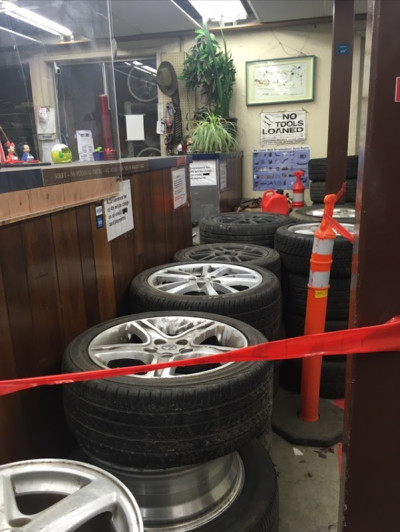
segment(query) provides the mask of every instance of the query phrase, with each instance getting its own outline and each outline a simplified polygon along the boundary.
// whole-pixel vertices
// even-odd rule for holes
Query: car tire
[[[212,243],[196,245],[179,250],[174,254],[173,259],[176,262],[184,262],[191,261],[196,262],[200,261],[213,262],[221,262],[219,261],[241,264],[247,266],[253,266],[253,265],[267,269],[272,272],[279,278],[281,271],[281,261],[279,253],[275,250],[271,248],[250,243],[248,244],[232,242],[225,242],[223,243]]]
[[[327,165],[327,158],[315,158],[309,160],[308,166],[309,172],[309,179],[312,181],[326,181]],[[347,156],[346,171],[346,178],[357,178],[358,162],[358,155],[351,155]]]
[[[227,364],[212,366],[184,366],[180,372],[176,370],[151,376],[133,375],[86,381],[63,385],[64,408],[67,421],[77,441],[85,452],[96,459],[125,466],[157,469],[203,462],[229,453],[270,429],[273,385],[273,363],[266,361]],[[216,353],[265,342],[265,338],[259,331],[237,320],[216,315],[185,311],[167,311],[125,316],[98,325],[84,332],[69,344],[63,355],[63,371],[73,373],[98,369],[142,364],[149,360],[161,360]]]
[[[274,236],[277,228],[291,222],[288,216],[275,213],[269,213],[263,212],[259,213],[242,212],[238,213],[226,213],[214,215],[204,218],[200,222],[199,226],[200,244],[235,241],[236,242],[252,243],[273,248],[274,242]]]
[[[310,185],[309,189],[310,193],[310,198],[313,203],[318,203],[320,204],[324,202],[326,182],[324,181],[310,181]],[[356,193],[356,187],[357,179],[346,179],[345,202],[348,203],[355,203]]]
[[[142,513],[145,530],[156,532],[163,532],[169,530],[192,532],[278,532],[279,508],[279,495],[276,471],[267,450],[258,440],[253,440],[236,451],[239,456],[223,456],[223,466],[220,459],[192,467],[183,467],[151,471],[135,470],[131,468],[115,467],[111,464],[97,463],[96,465],[120,480],[137,497],[137,501]],[[92,459],[79,448],[73,454],[82,462],[94,463]],[[240,470],[236,472],[228,469],[225,464],[241,462]],[[159,493],[168,493],[169,508],[165,507],[164,500],[160,498]],[[189,485],[191,490],[184,490]]]
[[[216,519],[196,530],[196,532],[220,532],[224,531],[235,532],[279,532],[279,501],[277,477],[273,464],[268,453],[261,444],[254,441],[239,450],[245,469],[245,481],[240,495],[225,512]]]
[[[290,273],[283,273],[282,280],[283,304],[285,313],[296,314],[301,316],[305,316],[308,291],[308,277]],[[326,319],[331,320],[346,320],[348,317],[350,293],[350,278],[331,278],[329,282],[330,287],[328,293]]]
[[[268,340],[275,340],[280,333],[282,318],[282,300],[280,282],[276,275],[269,271],[255,266],[243,266],[234,264],[211,262],[185,262],[166,264],[148,269],[135,276],[130,285],[130,309],[131,313],[161,310],[172,310],[210,312],[224,316],[230,316],[249,324],[263,333]],[[212,296],[205,292],[210,290],[214,291]],[[241,279],[241,287],[237,279]]]
[[[320,391],[319,396],[323,398],[330,399],[343,398],[345,389],[346,360],[337,360],[340,355],[335,356],[323,357],[322,362],[320,384]],[[300,358],[283,362],[280,371],[280,382],[281,386],[298,394],[301,388],[301,373],[302,367]]]
[[[324,209],[324,204],[313,204],[315,205],[298,208],[293,210],[289,213],[289,217],[292,223],[315,223],[322,220]],[[355,211],[354,204],[347,204],[345,203],[334,208],[333,217],[337,222],[341,223],[354,224],[355,222]]]
[[[301,275],[308,275],[310,270],[310,262],[314,241],[314,233],[319,227],[318,223],[299,223],[280,227],[275,234],[275,249],[279,252],[283,270]],[[353,245],[350,241],[339,235],[335,239],[333,247],[332,262],[330,275],[333,277],[350,277],[351,273]],[[354,232],[354,224],[345,224],[345,228],[350,232]]]

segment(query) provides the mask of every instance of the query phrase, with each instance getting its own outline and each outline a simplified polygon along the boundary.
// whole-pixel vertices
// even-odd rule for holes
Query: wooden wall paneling
[[[43,331],[36,331],[35,326],[27,268],[30,260],[29,253],[29,245],[27,253],[23,224],[18,223],[8,226],[3,226],[0,231],[1,262],[2,266],[5,297],[7,303],[11,337],[17,377],[35,376],[41,373],[37,366],[37,359],[44,359],[40,341],[42,334],[46,334],[47,328]],[[12,414],[13,424],[17,432],[24,430],[26,435],[26,443],[30,457],[35,457],[42,453],[40,448],[42,443],[51,445],[51,439],[41,440],[41,433],[46,432],[48,426],[47,405],[55,404],[53,400],[54,393],[48,389],[44,394],[42,390],[36,389],[22,392],[18,392],[20,396],[21,412]],[[52,247],[48,221],[45,216],[41,236],[50,248]],[[23,223],[30,224],[32,220]],[[25,459],[25,455],[18,458]]]
[[[167,242],[168,236],[166,233],[166,221],[167,215],[165,201],[165,195],[168,194],[165,189],[166,186],[169,190],[169,177],[171,174],[171,168],[157,170],[157,179],[155,179],[152,188],[153,192],[152,197],[152,204],[151,208],[152,212],[154,236],[155,258],[153,265],[156,265],[171,262],[167,252]]]
[[[137,187],[141,204],[140,215],[135,217],[137,224],[137,229],[139,237],[142,241],[142,262],[143,270],[160,263],[156,260],[158,255],[157,248],[157,229],[155,212],[157,200],[155,188],[156,179],[154,179],[154,171],[148,174],[145,179],[141,179]]]
[[[103,228],[97,228],[96,225],[94,205],[91,210],[91,223],[93,238],[93,243],[95,262],[95,266],[99,306],[99,311],[100,323],[116,317],[116,302],[113,272],[113,264],[110,244],[107,239],[107,232],[105,224]]]
[[[75,209],[81,261],[85,309],[86,313],[86,320],[88,328],[100,322],[99,300],[97,288],[97,282],[94,251],[92,227],[91,219],[95,214],[95,204],[79,206]]]
[[[59,284],[56,252],[54,245],[52,228],[49,216],[31,219],[21,225],[26,255],[26,268],[30,299],[29,304],[31,308],[34,334],[32,338],[34,353],[34,365],[31,369],[37,375],[41,375],[59,371],[60,367],[59,363],[65,341],[63,316],[59,294]]]
[[[164,199],[165,217],[166,249],[166,256],[167,262],[172,262],[174,253],[179,250],[192,244],[192,232],[190,208],[188,203],[174,210],[174,203],[172,181],[172,170],[168,174],[167,170],[164,177]],[[187,194],[189,195],[190,186],[188,169],[185,170],[186,186]]]
[[[51,214],[51,219],[54,241],[55,255],[57,264],[59,297],[64,335],[65,345],[69,343],[73,339],[87,328],[84,287],[82,273],[80,250],[75,209],[69,209]]]
[[[136,256],[136,249],[135,228],[111,241],[111,248],[113,265],[114,279],[114,285],[116,297],[117,313],[118,316],[129,314],[129,288],[131,280],[138,272]],[[131,185],[132,205],[134,221],[134,227],[136,222],[136,214],[134,208],[134,203],[133,199],[134,193],[133,179],[131,178]]]
[[[147,245],[147,242],[145,238],[145,231],[144,214],[145,208],[144,204],[145,186],[145,178],[144,180],[140,174],[131,177],[131,187],[133,210],[134,227],[133,231],[133,235],[135,250],[135,274],[146,269],[147,265],[145,261],[145,249]]]
[[[71,238],[64,236],[69,230],[70,221],[59,213],[55,216],[63,227],[60,231],[54,230],[57,225],[48,215],[28,220],[21,225],[26,255],[26,267],[34,331],[31,342],[30,356],[35,365],[31,375],[46,375],[60,372],[62,355],[65,344],[75,332],[74,311],[79,324],[80,318],[72,300],[75,287],[70,288],[69,292],[65,291],[66,275],[71,283],[75,273],[72,267]],[[30,433],[32,437],[30,456],[39,457],[51,457],[61,453],[68,441],[68,436],[63,415],[61,390],[57,385],[21,392],[28,405]]]
[[[18,460],[23,456],[29,456],[29,451],[26,434],[25,425],[26,424],[14,421],[23,419],[23,414],[21,402],[21,397],[19,393],[15,393],[8,396],[0,397],[0,464]],[[5,302],[5,297],[2,273],[0,267],[0,328],[1,332],[0,337],[0,379],[7,379],[16,378],[16,372],[11,335],[7,309]]]
[[[36,364],[31,352],[34,347],[33,342],[35,335],[26,268],[26,256],[21,223],[0,227],[0,247],[1,251],[0,258],[3,277],[5,299],[8,311],[8,315],[15,365],[18,377],[24,377],[31,376],[35,369]]]
[[[165,249],[165,259],[163,262],[167,263],[172,262],[172,258],[174,251],[174,247],[175,233],[180,230],[178,227],[174,227],[174,214],[172,191],[172,173],[174,168],[170,169],[165,169],[163,177],[163,192],[164,214],[164,224],[163,222]]]

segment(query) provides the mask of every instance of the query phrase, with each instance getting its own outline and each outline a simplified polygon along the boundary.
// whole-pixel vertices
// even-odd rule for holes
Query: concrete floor
[[[270,454],[277,472],[280,500],[279,512],[280,516],[279,532],[337,532],[339,491],[340,484],[339,477],[339,463],[341,444],[325,449],[300,446],[288,442],[277,435],[273,433]]]
[[[279,532],[337,532],[340,481],[341,443],[328,448],[298,446],[287,441],[274,433],[266,445],[276,469],[278,477],[280,503],[279,508],[280,519]],[[199,226],[192,227],[193,244],[199,244]]]

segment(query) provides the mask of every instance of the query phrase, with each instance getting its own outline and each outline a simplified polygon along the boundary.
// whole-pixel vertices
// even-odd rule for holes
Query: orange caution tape
[[[315,334],[260,344],[210,356],[146,365],[71,373],[0,381],[0,396],[43,385],[55,385],[134,374],[172,367],[216,363],[238,362],[272,360],[285,360],[324,355],[375,353],[381,352],[400,351],[400,316],[396,316],[384,324],[325,333]]]

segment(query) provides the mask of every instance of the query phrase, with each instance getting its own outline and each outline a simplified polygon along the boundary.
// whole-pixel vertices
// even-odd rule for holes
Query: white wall
[[[326,157],[327,146],[332,36],[332,26],[329,22],[322,24],[314,24],[270,30],[261,30],[230,32],[225,33],[228,49],[232,54],[237,71],[237,78],[232,101],[230,116],[238,118],[239,142],[244,155],[243,166],[243,198],[260,197],[262,192],[253,190],[252,165],[252,151],[263,147],[260,141],[260,113],[265,112],[303,110],[307,111],[308,133],[305,145],[310,146],[311,158]],[[316,55],[314,101],[284,104],[246,106],[246,61],[292,57],[303,55]],[[360,52],[365,23],[357,21],[354,47],[352,102],[349,138],[349,154],[357,154],[357,125],[359,90]],[[186,39],[183,43],[177,41],[176,46],[170,43],[161,51],[163,60],[168,60],[169,52],[188,51],[195,41]]]

